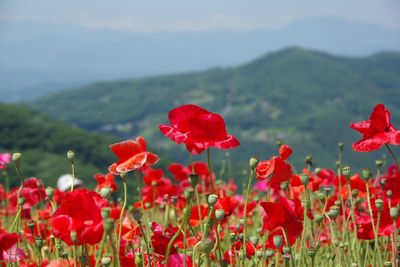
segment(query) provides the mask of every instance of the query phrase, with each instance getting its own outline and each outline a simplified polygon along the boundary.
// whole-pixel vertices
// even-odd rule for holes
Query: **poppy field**
[[[76,182],[75,152],[69,150],[66,155],[71,167],[71,185],[65,190],[49,187],[36,177],[26,177],[24,173],[24,155],[20,153],[0,153],[0,168],[3,180],[0,185],[0,266],[39,266],[64,267],[89,266],[93,267],[168,266],[190,267],[195,266],[375,266],[400,266],[400,241],[398,237],[400,192],[400,163],[395,154],[395,147],[400,145],[400,133],[390,121],[390,111],[382,104],[377,104],[365,121],[351,123],[350,127],[361,134],[360,140],[343,140],[352,143],[352,149],[361,154],[384,148],[391,157],[375,160],[375,169],[363,169],[359,174],[343,163],[344,143],[338,143],[336,169],[328,169],[315,165],[311,156],[307,156],[302,169],[296,170],[290,163],[292,151],[291,145],[277,140],[276,156],[265,158],[261,154],[249,158],[246,185],[243,189],[236,185],[234,177],[222,181],[214,167],[219,165],[212,158],[223,150],[233,150],[240,145],[240,140],[230,134],[222,116],[195,105],[189,104],[172,109],[168,115],[169,124],[160,124],[158,131],[173,142],[186,147],[189,163],[169,163],[167,171],[156,166],[161,156],[149,150],[143,136],[109,145],[110,153],[115,154],[115,162],[111,162],[106,174],[93,174],[98,186],[87,188]],[[194,161],[192,155],[205,154],[207,161]],[[20,185],[10,189],[10,178],[19,179]],[[10,169],[14,170],[18,177],[10,177]]]

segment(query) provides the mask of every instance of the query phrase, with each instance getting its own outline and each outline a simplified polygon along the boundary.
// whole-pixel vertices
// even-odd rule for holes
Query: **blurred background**
[[[266,159],[277,153],[276,140],[282,140],[295,149],[291,161],[297,169],[303,168],[305,156],[312,155],[315,166],[334,168],[338,155],[338,141],[346,144],[344,162],[358,169],[374,166],[374,159],[385,157],[385,151],[368,154],[351,152],[351,144],[361,138],[358,134],[349,129],[349,123],[367,119],[375,103],[384,103],[392,112],[393,124],[400,124],[400,2],[396,0],[278,1],[255,0],[251,1],[221,0],[186,1],[180,0],[161,1],[45,0],[1,0],[0,6],[0,152],[23,151],[23,167],[27,176],[37,176],[54,185],[57,177],[71,170],[65,154],[68,149],[75,150],[78,161],[78,176],[90,183],[93,173],[105,171],[115,158],[107,147],[110,143],[142,135],[147,139],[150,150],[162,156],[159,166],[165,167],[172,162],[188,163],[188,156],[183,147],[179,147],[159,133],[158,124],[167,123],[168,110],[185,103],[195,103],[224,116],[228,131],[239,139],[243,145],[229,152],[212,150],[218,168],[229,166],[224,178],[234,177],[239,181],[251,155]],[[194,160],[204,160],[204,156],[197,156]]]

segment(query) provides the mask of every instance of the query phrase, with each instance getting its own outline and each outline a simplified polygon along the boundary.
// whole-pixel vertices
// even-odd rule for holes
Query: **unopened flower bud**
[[[334,203],[334,205],[339,206],[340,206],[341,203],[340,200],[336,200]]]
[[[54,193],[54,189],[50,187],[47,187],[45,191],[47,197],[50,199],[53,197]]]
[[[392,197],[392,190],[388,190],[386,193],[387,197],[390,198]]]
[[[321,168],[315,168],[314,172],[316,172],[314,173],[318,175],[321,171]]]
[[[111,209],[112,208],[106,207],[101,210],[101,215],[103,219],[106,219],[110,217]]]
[[[253,170],[257,167],[259,160],[255,157],[251,157],[249,161],[249,165],[252,170]]]
[[[76,244],[78,241],[77,233],[75,231],[71,231],[70,234],[71,239],[74,244]]]
[[[112,260],[111,259],[110,257],[103,257],[101,260],[101,264],[106,267],[110,265]]]
[[[319,214],[316,214],[314,217],[314,218],[317,223],[321,223],[323,219],[323,216]]]
[[[375,164],[378,169],[381,169],[383,165],[383,161],[381,160],[377,160],[376,159]]]
[[[224,219],[225,215],[225,211],[222,209],[217,209],[215,212],[215,216],[218,221],[220,221]]]
[[[379,212],[380,211],[381,211],[383,207],[383,200],[381,199],[376,199],[375,201],[375,205]]]
[[[387,178],[382,178],[380,181],[381,186],[385,186],[387,180],[385,179]]]
[[[288,187],[289,183],[286,181],[287,182],[282,182],[280,183],[280,187],[282,190],[286,190]]]
[[[23,206],[21,205],[25,204],[26,199],[23,197],[19,197],[17,202],[19,206]]]
[[[75,155],[74,151],[70,150],[67,152],[67,159],[71,161],[72,163],[75,159]]]
[[[313,160],[311,155],[307,155],[305,160],[306,164],[312,166],[313,165],[312,160]]]
[[[320,192],[317,193],[317,198],[321,201],[323,201],[326,197],[324,193]]]
[[[189,188],[187,188],[184,193],[187,200],[192,199],[194,195],[194,193],[193,189]]]
[[[301,174],[300,175],[300,179],[303,185],[306,186],[307,186],[310,180],[309,176],[307,174],[303,173]]]
[[[397,216],[398,218],[399,209],[396,207],[391,207],[390,210],[390,215],[393,220],[396,220]]]
[[[200,247],[201,251],[207,254],[209,254],[213,248],[214,245],[212,241],[210,241],[212,240],[208,238],[204,240],[200,243]]]
[[[114,227],[114,220],[110,218],[109,218],[105,220],[104,223],[104,229],[107,234],[109,234],[113,231]]]
[[[316,254],[317,250],[314,248],[309,248],[307,252],[310,258],[314,258]]]
[[[388,261],[385,261],[384,264],[385,267],[391,267],[392,266],[392,262]]]
[[[30,230],[32,233],[34,231],[35,223],[33,220],[31,220],[27,222],[27,226]]]
[[[211,194],[207,196],[207,202],[210,207],[212,207],[216,204],[218,200],[218,196],[214,194]]]
[[[198,183],[199,179],[199,176],[196,174],[191,174],[188,176],[188,180],[189,182],[193,189],[194,188],[195,188]]]
[[[22,156],[22,154],[18,152],[14,153],[12,155],[12,161],[16,163],[20,163],[19,162]]]
[[[108,198],[112,193],[112,189],[107,187],[103,188],[101,188],[100,193],[100,195],[104,198]]]
[[[367,169],[363,169],[362,172],[362,177],[367,183],[371,177],[371,172]]]
[[[158,181],[152,181],[151,184],[152,187],[156,187],[158,183],[156,182]]]
[[[174,194],[171,198],[171,200],[174,206],[176,206],[178,201],[178,197],[175,195]]]
[[[283,145],[283,141],[281,140],[276,140],[276,142],[275,142],[278,147],[278,149]]]
[[[339,142],[338,145],[340,151],[343,151],[344,147],[344,143],[343,142]]]
[[[35,243],[36,247],[40,250],[42,248],[43,244],[43,240],[41,236],[36,236],[35,239]]]
[[[275,235],[273,238],[273,243],[277,249],[281,249],[280,248],[282,245],[283,238],[282,235]]]
[[[134,211],[133,209],[132,215],[135,221],[139,224],[141,223],[142,215],[141,211],[139,209],[135,209]]]
[[[230,233],[229,236],[230,242],[232,243],[236,241],[236,234],[234,233]]]
[[[358,189],[353,189],[351,192],[353,198],[356,198],[357,197],[359,192]]]
[[[267,259],[268,258],[272,257],[275,253],[275,251],[270,249],[267,249],[266,252]]]
[[[351,167],[347,166],[346,166],[342,168],[342,173],[344,177],[345,175],[345,177],[347,180],[351,178],[352,172]]]

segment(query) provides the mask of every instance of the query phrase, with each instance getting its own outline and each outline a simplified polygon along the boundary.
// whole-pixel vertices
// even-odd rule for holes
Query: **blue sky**
[[[1,0],[0,5],[0,22],[36,22],[48,24],[68,24],[87,28],[137,32],[213,31],[221,30],[238,31],[244,31],[280,28],[296,20],[307,17],[324,16],[343,18],[347,20],[379,25],[388,28],[400,29],[400,1],[396,0],[337,0],[333,1],[315,0],[281,0],[277,1],[259,0],[246,1],[232,0],[206,0],[198,1],[176,0],[150,0],[146,1],[126,0],[70,0],[66,1],[44,0]]]

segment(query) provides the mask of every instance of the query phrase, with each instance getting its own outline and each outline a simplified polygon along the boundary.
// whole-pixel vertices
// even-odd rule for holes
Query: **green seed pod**
[[[352,173],[351,167],[347,166],[346,166],[342,168],[342,173],[345,177],[348,181],[351,177]]]
[[[300,179],[303,185],[306,186],[307,186],[310,180],[309,176],[307,174],[303,173],[301,174],[300,175]]]
[[[54,193],[54,189],[50,187],[47,187],[45,191],[47,197],[50,199],[53,197]]]
[[[114,227],[114,220],[110,218],[106,219],[104,221],[104,229],[107,234],[109,234],[113,231]]]
[[[323,220],[323,216],[319,214],[316,214],[314,217],[315,220],[318,224],[322,222]]]
[[[351,192],[353,198],[356,198],[357,197],[359,192],[358,189],[353,189]]]
[[[175,195],[174,194],[171,198],[171,200],[174,206],[176,206],[178,201],[178,197]]]
[[[270,249],[267,249],[266,252],[267,259],[268,258],[272,257],[275,253],[275,251]]]
[[[17,202],[19,206],[23,206],[21,205],[25,204],[26,199],[23,197],[19,197]]]
[[[285,245],[282,250],[283,253],[286,254],[290,252],[290,248],[286,245]]]
[[[390,210],[390,215],[393,220],[396,220],[398,216],[399,210],[397,207],[391,207]]]
[[[105,218],[106,219],[110,217],[111,209],[112,208],[106,207],[101,210],[101,215],[104,221]]]
[[[40,250],[42,248],[43,244],[43,240],[41,236],[36,236],[35,239],[35,243],[36,247]]]
[[[263,257],[263,252],[259,250],[257,250],[256,253],[256,257],[260,259]]]
[[[363,169],[362,172],[362,178],[367,182],[369,181],[372,176],[371,177],[371,172],[367,169]]]
[[[34,231],[35,223],[35,221],[31,220],[27,222],[27,226],[30,230],[32,233]]]
[[[311,155],[307,155],[305,159],[306,164],[312,166],[313,164],[312,160],[313,160],[312,156]]]
[[[388,261],[385,261],[384,266],[387,267],[391,267],[392,266],[392,262]]]
[[[275,142],[278,147],[278,149],[283,145],[283,141],[281,140],[276,140],[276,142]]]
[[[343,142],[339,142],[338,145],[340,151],[343,151],[344,147],[344,143]]]
[[[250,236],[249,239],[251,243],[255,246],[258,244],[259,240],[260,239],[256,236]]]
[[[321,201],[325,200],[325,196],[326,197],[324,193],[320,192],[317,193],[317,198]]]
[[[217,209],[215,212],[215,216],[218,221],[220,221],[224,219],[225,215],[225,211],[222,209]]]
[[[381,199],[376,199],[375,201],[375,205],[379,212],[380,211],[381,211],[383,207],[383,200]]]
[[[191,188],[187,188],[184,193],[185,194],[185,198],[188,199],[192,199],[194,195],[194,190]]]
[[[273,238],[273,243],[277,249],[281,249],[280,248],[282,245],[283,238],[282,235],[275,235]]]
[[[200,245],[199,246],[201,251],[204,253],[209,254],[213,248],[214,245],[212,241],[210,241],[212,240],[208,238],[204,240],[200,243]]]
[[[390,198],[392,197],[392,190],[388,190],[386,193],[387,197]]]
[[[71,231],[70,234],[71,239],[74,244],[76,244],[78,242],[77,233],[75,231]]]
[[[375,164],[378,169],[381,169],[383,165],[383,161],[381,160],[377,160],[376,159]]]
[[[251,157],[249,161],[249,165],[252,170],[253,170],[257,167],[259,162],[258,158],[254,157]]]
[[[103,267],[104,266],[106,267],[110,265],[112,261],[110,257],[104,257],[101,259],[101,263]]]
[[[196,174],[191,174],[188,176],[188,180],[189,182],[193,189],[194,188],[195,188],[198,183],[199,179],[199,176]]]
[[[67,152],[67,159],[71,161],[72,162],[74,162],[75,156],[75,155],[74,151],[70,150]]]
[[[112,192],[113,192],[111,188],[108,188],[104,187],[106,188],[101,188],[100,193],[100,195],[104,198],[109,198],[107,197],[111,196]]]
[[[307,254],[310,256],[308,257],[314,258],[316,254],[317,250],[314,248],[309,248],[307,252]]]
[[[218,196],[215,194],[211,194],[207,196],[207,202],[210,207],[212,207],[216,204],[218,200]]]
[[[22,154],[18,152],[14,153],[12,155],[12,161],[16,163],[19,163],[22,156]]]
[[[280,187],[282,190],[286,190],[288,187],[289,183],[287,182],[282,182],[280,183]]]

